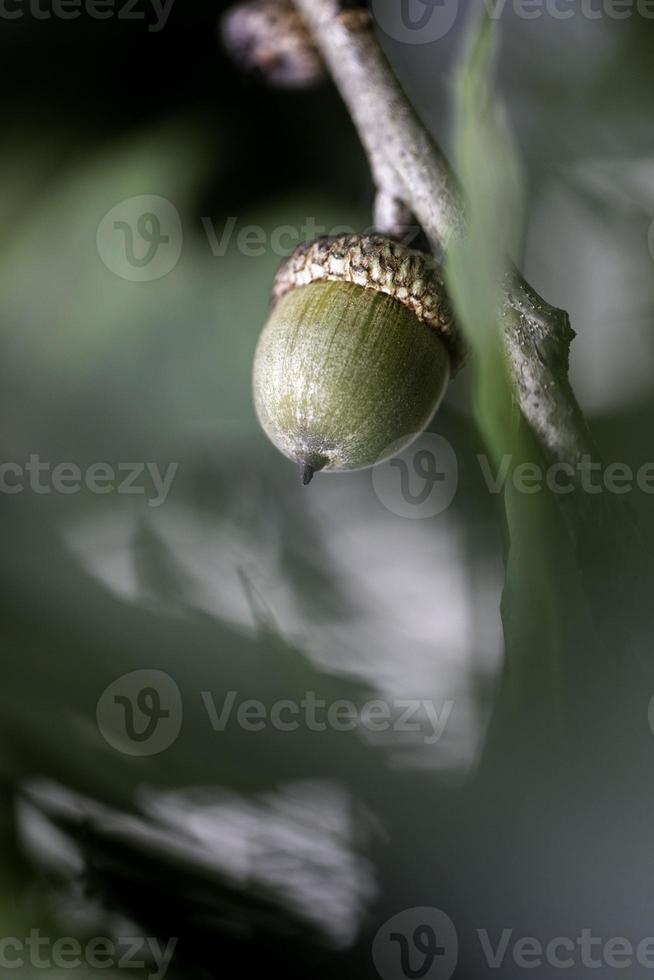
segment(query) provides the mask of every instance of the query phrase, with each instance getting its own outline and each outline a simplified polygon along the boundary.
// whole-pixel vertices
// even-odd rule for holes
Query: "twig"
[[[372,31],[369,15],[363,9],[342,11],[339,0],[295,0],[314,37],[316,43],[349,110],[367,154],[377,187],[396,198],[403,199],[419,220],[435,249],[439,251],[453,234],[462,231],[462,209],[456,187],[446,163],[412,108],[384,56]]]
[[[465,232],[464,210],[455,179],[445,157],[425,129],[403,91],[375,37],[369,15],[362,9],[345,11],[340,0],[295,0],[348,108],[368,156],[374,180],[381,194],[403,201],[421,225],[436,255],[444,254],[451,240]],[[546,463],[565,463],[579,486],[575,494],[560,496],[564,514],[578,551],[585,550],[604,524],[607,552],[614,562],[616,538],[625,551],[624,528],[608,528],[623,508],[618,501],[590,499],[580,485],[582,459],[600,460],[598,453],[568,379],[569,346],[574,335],[566,312],[546,303],[517,272],[510,276],[499,314],[509,369],[519,409],[536,437]]]

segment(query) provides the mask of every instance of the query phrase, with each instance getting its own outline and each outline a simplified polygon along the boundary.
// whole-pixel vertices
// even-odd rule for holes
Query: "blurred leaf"
[[[476,419],[485,440],[495,474],[504,466],[507,476],[504,492],[507,564],[503,611],[507,663],[494,734],[501,745],[516,732],[514,726],[526,717],[533,732],[539,731],[544,746],[552,736],[562,738],[561,719],[565,684],[563,676],[567,648],[573,641],[569,614],[579,601],[570,572],[569,550],[556,506],[544,488],[532,495],[516,492],[512,479],[517,467],[529,462],[543,465],[542,458],[516,407],[505,362],[497,314],[512,258],[519,257],[523,210],[521,171],[501,104],[493,90],[497,23],[486,12],[477,22],[455,80],[455,162],[467,206],[467,235],[453,246],[448,257],[448,280],[457,312],[470,347],[475,380]]]

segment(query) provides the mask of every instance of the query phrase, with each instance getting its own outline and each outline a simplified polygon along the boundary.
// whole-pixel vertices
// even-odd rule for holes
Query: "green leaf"
[[[494,77],[498,22],[486,10],[472,33],[455,78],[455,168],[460,177],[467,215],[467,234],[454,245],[448,257],[448,282],[458,318],[468,343],[475,380],[475,415],[493,465],[511,459],[504,497],[506,529],[506,577],[503,610],[507,665],[496,713],[495,743],[505,749],[507,739],[514,741],[518,725],[528,753],[533,750],[526,731],[536,734],[550,751],[552,735],[563,732],[566,649],[577,642],[574,624],[576,608],[584,619],[583,605],[576,594],[576,582],[568,543],[555,501],[542,486],[536,494],[519,493],[513,481],[524,463],[544,465],[535,441],[518,411],[505,361],[498,312],[512,262],[519,257],[523,220],[523,186],[521,168],[501,101],[495,92]]]

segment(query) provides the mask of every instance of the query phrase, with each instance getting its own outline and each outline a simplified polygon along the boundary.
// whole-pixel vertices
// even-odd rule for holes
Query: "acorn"
[[[368,467],[398,453],[426,428],[440,403],[450,379],[461,363],[462,351],[440,268],[431,257],[377,234],[322,238],[297,248],[282,265],[274,281],[272,311],[260,337],[254,358],[253,383],[255,407],[261,426],[278,449],[301,467],[303,483],[308,484],[316,471],[343,471]]]

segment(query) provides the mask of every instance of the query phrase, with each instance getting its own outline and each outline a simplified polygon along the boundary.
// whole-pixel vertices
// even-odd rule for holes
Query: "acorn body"
[[[275,286],[276,302],[258,343],[254,364],[254,402],[259,421],[272,442],[288,457],[300,465],[307,483],[315,471],[351,470],[370,466],[398,452],[428,425],[443,396],[451,375],[452,347],[448,345],[446,307],[434,302],[434,289],[426,284],[422,264],[404,265],[402,279],[399,274],[402,262],[417,254],[378,237],[323,240],[299,250],[280,271]],[[390,279],[384,257],[379,252],[382,243],[395,275]],[[444,330],[433,328],[442,317]]]

